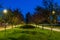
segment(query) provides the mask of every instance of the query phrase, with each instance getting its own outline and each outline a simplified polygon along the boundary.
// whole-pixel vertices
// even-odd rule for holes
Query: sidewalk
[[[56,28],[52,28],[53,32],[54,31],[60,32],[60,29]],[[41,26],[33,24],[29,24],[35,26],[36,28],[36,26],[40,28],[41,28],[43,27]],[[44,27],[42,28],[46,29],[51,30],[51,27]]]

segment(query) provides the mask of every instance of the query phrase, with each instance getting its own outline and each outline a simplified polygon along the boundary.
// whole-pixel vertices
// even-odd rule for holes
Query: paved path
[[[53,32],[54,31],[60,32],[60,29],[54,28],[52,28]],[[42,28],[50,30],[52,29],[49,27],[44,27]],[[6,30],[7,29],[11,29],[13,27],[11,26],[7,26]],[[0,31],[5,30],[5,28],[0,28]],[[23,25],[15,25],[17,26],[12,26],[14,27],[21,26]],[[38,25],[37,26],[37,27],[41,28],[43,27]],[[29,24],[32,25],[36,27],[36,25],[34,24]]]
[[[53,32],[54,31],[60,32],[60,29],[56,28],[52,28]],[[36,27],[37,26],[37,27],[42,28],[42,26],[36,25],[34,24],[30,24]],[[49,27],[43,27],[45,29],[51,30],[51,28]]]
[[[12,25],[8,26],[7,25],[6,29],[12,29]],[[6,30],[5,29],[5,27],[1,28],[3,27],[0,27],[0,31]],[[17,26],[13,25],[13,27],[21,26],[23,25],[15,25]]]

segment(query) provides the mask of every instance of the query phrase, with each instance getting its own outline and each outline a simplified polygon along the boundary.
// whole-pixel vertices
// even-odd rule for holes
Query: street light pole
[[[52,14],[53,18],[52,20],[52,24],[55,24],[54,23],[55,17],[54,19],[55,15],[55,11],[53,9]],[[51,25],[51,30],[52,32],[52,28],[53,28]],[[55,25],[53,25],[53,26],[54,26]]]
[[[53,20],[53,24],[55,24],[56,17],[55,16],[55,11],[52,11]]]
[[[5,24],[4,22],[5,28],[5,37],[6,35],[6,26],[7,28],[6,19],[6,15],[8,11],[6,10],[8,9],[4,9],[3,12],[4,16],[5,14],[4,20]]]
[[[3,13],[5,15],[4,20],[5,20],[5,23],[6,23],[6,15],[8,11],[7,11],[7,9],[5,9],[3,10]],[[6,24],[5,24],[6,25]],[[5,27],[6,27],[6,26]]]

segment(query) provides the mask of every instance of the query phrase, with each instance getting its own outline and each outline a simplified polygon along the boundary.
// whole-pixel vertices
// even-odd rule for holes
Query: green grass
[[[23,29],[19,28],[16,28],[12,29],[6,30],[6,33],[5,31],[1,31],[0,34],[0,40],[60,40],[60,32],[56,32],[54,31],[52,32],[48,30],[43,30],[38,28],[32,29]]]

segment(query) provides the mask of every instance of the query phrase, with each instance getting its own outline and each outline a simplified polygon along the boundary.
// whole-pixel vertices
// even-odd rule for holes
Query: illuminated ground
[[[60,32],[60,29],[56,28],[52,28],[53,32],[54,31]],[[37,26],[34,24],[28,24],[30,25],[41,28],[42,26],[37,25]],[[17,26],[13,25],[13,27],[17,27],[25,25],[26,24],[21,24],[23,25],[15,25]],[[45,29],[51,30],[51,27],[46,26],[48,27],[43,27],[44,28]],[[12,25],[8,26],[7,27],[6,29],[12,29]],[[5,30],[5,28],[0,28],[0,31]]]

